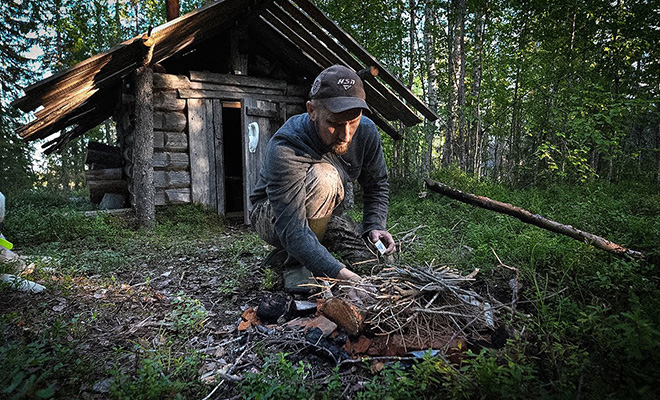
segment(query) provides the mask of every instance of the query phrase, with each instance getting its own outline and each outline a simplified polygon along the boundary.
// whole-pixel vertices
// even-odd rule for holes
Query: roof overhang
[[[239,20],[290,49],[287,60],[303,67],[312,79],[323,69],[334,64],[341,64],[359,71],[368,68],[378,70],[378,77],[369,74],[363,75],[368,103],[374,112],[371,117],[384,131],[395,138],[402,137],[390,122],[399,121],[406,126],[412,126],[421,122],[420,114],[431,121],[437,119],[436,114],[384,67],[352,37],[333,22],[308,0],[220,0],[155,28],[149,33],[131,39],[106,52],[94,56],[68,69],[25,88],[25,95],[11,104],[26,112],[35,111],[35,119],[18,130],[19,135],[26,140],[44,139],[59,132],[59,136],[43,145],[47,153],[59,150],[70,140],[85,133],[111,116],[124,78],[141,66],[162,62],[233,27]],[[291,56],[300,58],[292,60]]]

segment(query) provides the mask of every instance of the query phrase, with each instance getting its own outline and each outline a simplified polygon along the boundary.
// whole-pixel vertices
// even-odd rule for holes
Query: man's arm
[[[363,216],[363,233],[373,244],[380,240],[386,248],[386,255],[395,250],[395,244],[391,235],[386,229],[389,195],[389,186],[387,170],[380,137],[374,123],[370,121],[365,126],[365,133],[368,139],[365,143],[365,155],[361,173],[358,179],[364,191],[363,200],[364,205]]]

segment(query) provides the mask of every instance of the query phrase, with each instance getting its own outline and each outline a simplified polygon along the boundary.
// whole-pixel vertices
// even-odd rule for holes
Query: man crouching
[[[315,276],[324,276],[351,281],[358,281],[362,278],[336,259],[321,243],[331,215],[341,209],[347,183],[357,179],[363,189],[363,213],[362,236],[374,243],[381,241],[389,254],[395,250],[394,240],[386,228],[389,188],[387,171],[379,133],[373,121],[362,114],[369,111],[362,81],[355,72],[343,66],[335,65],[322,71],[312,85],[306,113],[292,117],[277,131],[268,144],[264,166],[261,171],[258,184],[250,198],[254,206],[250,216],[251,222],[260,237],[277,248],[286,251],[290,261],[294,260]],[[287,271],[285,271],[285,288],[287,284]],[[300,277],[299,272],[288,276]]]

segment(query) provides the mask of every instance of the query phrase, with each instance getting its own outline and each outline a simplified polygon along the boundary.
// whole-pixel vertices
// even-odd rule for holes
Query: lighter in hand
[[[387,249],[384,245],[381,240],[379,240],[374,243],[375,246],[381,254],[382,255],[384,255],[386,253]]]

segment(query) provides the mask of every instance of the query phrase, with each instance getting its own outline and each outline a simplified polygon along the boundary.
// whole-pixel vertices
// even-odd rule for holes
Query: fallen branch
[[[426,183],[427,187],[433,191],[462,202],[515,217],[523,222],[537,226],[553,232],[562,234],[601,249],[620,256],[625,255],[637,258],[645,258],[644,253],[626,248],[601,237],[575,228],[569,225],[564,225],[552,220],[547,219],[537,214],[533,214],[526,210],[510,204],[497,201],[483,196],[479,196],[463,192],[452,188],[446,185],[427,178]]]

